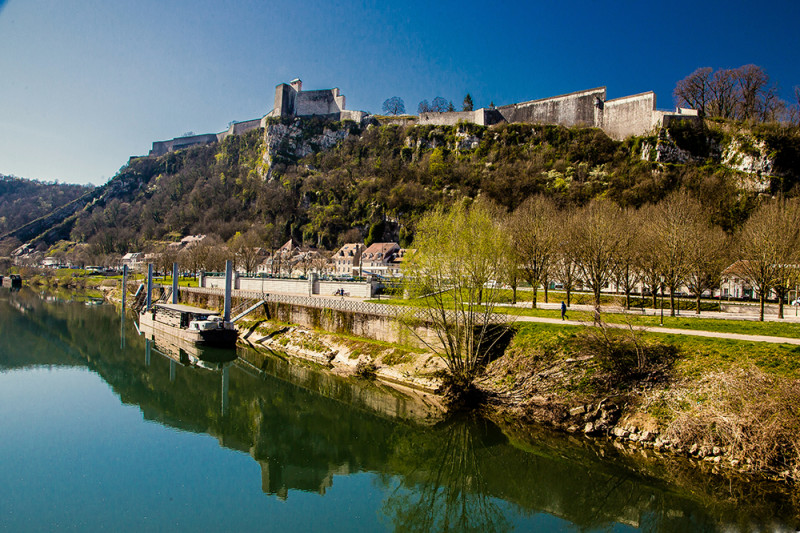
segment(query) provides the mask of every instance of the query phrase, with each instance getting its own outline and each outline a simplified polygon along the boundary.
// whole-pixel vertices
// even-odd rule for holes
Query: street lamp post
[[[664,278],[665,277],[661,276],[660,283],[661,294],[660,313],[660,326],[663,326],[664,308],[664,302],[663,304],[664,296]]]

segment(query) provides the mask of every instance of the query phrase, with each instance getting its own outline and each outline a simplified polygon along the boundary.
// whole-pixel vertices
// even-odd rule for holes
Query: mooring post
[[[147,290],[146,299],[146,310],[150,310],[152,299],[153,270],[153,265],[150,263],[148,266]]]
[[[172,303],[177,305],[178,301],[178,276],[179,278],[178,269],[178,263],[174,261],[173,266],[173,272],[172,277],[173,275],[172,290]]]
[[[231,307],[232,278],[232,272],[233,268],[231,259],[226,261],[225,284],[224,315],[223,319],[226,324],[230,321]]]
[[[229,381],[229,367],[225,365],[222,370],[221,398],[221,414],[226,415],[228,410],[228,406],[229,400],[228,401]]]
[[[124,317],[126,305],[127,283],[128,269],[128,265],[123,265],[122,286],[122,313]]]

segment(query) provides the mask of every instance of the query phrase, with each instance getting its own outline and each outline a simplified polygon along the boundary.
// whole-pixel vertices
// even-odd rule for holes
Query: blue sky
[[[800,85],[799,37],[800,1],[617,1],[439,2],[318,1],[104,0],[0,0],[0,173],[47,180],[102,184],[134,155],[146,154],[153,140],[169,139],[187,132],[206,133],[223,131],[230,121],[261,117],[272,108],[275,85],[300,76],[306,89],[339,87],[347,99],[347,108],[379,112],[386,97],[401,96],[409,112],[415,112],[419,100],[442,96],[459,106],[468,91],[478,106],[506,104],[606,85],[609,99],[654,89],[660,108],[671,108],[674,83],[701,66],[732,68],[752,62],[763,67],[789,100],[794,85]]]

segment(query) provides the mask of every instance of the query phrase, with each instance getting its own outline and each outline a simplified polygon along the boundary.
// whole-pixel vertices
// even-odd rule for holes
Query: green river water
[[[607,443],[523,428],[501,428],[485,419],[434,417],[421,400],[372,383],[342,378],[314,365],[292,362],[280,355],[238,347],[235,359],[218,353],[215,362],[198,366],[190,353],[166,342],[145,340],[130,317],[123,322],[112,305],[90,305],[4,289],[0,295],[0,531],[642,531],[796,531],[797,511],[779,488],[703,475],[683,461],[666,461],[621,454]]]

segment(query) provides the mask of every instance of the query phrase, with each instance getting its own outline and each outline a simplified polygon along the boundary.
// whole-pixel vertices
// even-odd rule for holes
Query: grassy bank
[[[795,481],[800,477],[800,395],[800,350],[797,346],[634,332],[622,330],[545,324],[517,324],[516,333],[503,356],[489,364],[481,385],[494,400],[495,408],[514,417],[578,431],[636,438],[646,434],[650,447],[665,448],[701,460],[747,472],[756,472]]]

